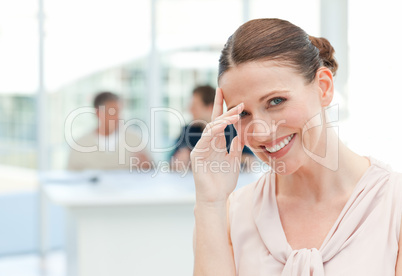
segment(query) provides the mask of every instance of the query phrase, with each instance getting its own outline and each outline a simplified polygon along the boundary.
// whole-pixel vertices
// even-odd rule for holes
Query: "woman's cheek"
[[[280,130],[280,125],[286,126],[286,128],[290,128],[301,129],[303,128],[306,122],[308,116],[306,112],[306,110],[300,108],[292,107],[288,107],[290,108],[286,108],[282,114],[281,118],[277,118],[278,122],[277,126]]]

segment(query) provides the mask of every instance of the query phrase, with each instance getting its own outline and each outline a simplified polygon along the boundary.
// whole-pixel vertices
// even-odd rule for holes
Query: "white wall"
[[[402,18],[399,13],[400,2],[389,0],[380,1],[354,0],[349,2],[349,36],[350,58],[349,97],[350,120],[344,127],[340,128],[340,134],[348,143],[351,148],[362,154],[372,156],[391,164],[394,169],[402,171],[402,163],[399,158],[402,153],[402,147],[400,143],[402,112],[402,87],[400,83],[402,76],[402,55],[400,55],[402,38],[400,28],[402,24]]]

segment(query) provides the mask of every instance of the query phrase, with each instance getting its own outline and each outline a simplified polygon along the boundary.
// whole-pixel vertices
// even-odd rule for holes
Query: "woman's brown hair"
[[[334,49],[326,38],[318,38],[307,35],[307,33],[299,27],[287,21],[279,19],[265,18],[267,19],[257,19],[249,21],[238,28],[234,34],[230,36],[221,53],[219,61],[219,79],[225,72],[231,68],[246,62],[255,61],[273,60],[294,67],[309,83],[314,80],[317,70],[322,66],[329,68],[335,76],[338,65],[334,57]]]

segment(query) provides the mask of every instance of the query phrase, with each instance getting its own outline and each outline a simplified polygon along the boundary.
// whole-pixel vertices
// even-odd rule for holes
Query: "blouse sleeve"
[[[393,184],[394,188],[394,201],[393,199],[395,206],[396,216],[397,222],[396,220],[398,240],[401,232],[402,212],[402,173],[398,173],[394,172],[391,175],[390,180]]]

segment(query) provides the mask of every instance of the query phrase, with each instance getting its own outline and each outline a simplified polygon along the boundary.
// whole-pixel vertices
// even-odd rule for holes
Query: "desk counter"
[[[157,173],[151,172],[143,174],[120,172],[88,172],[78,173],[56,172],[41,175],[40,180],[45,193],[50,200],[66,209],[67,218],[66,245],[68,276],[131,276],[164,275],[185,276],[192,275],[193,265],[192,236],[194,224],[193,210],[195,199],[194,177],[190,174],[183,176],[177,173]],[[259,176],[252,174],[240,174],[238,188],[256,180]]]

